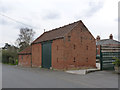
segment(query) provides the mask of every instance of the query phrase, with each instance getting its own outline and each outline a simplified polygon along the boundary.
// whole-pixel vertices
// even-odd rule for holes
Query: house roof
[[[52,40],[60,38],[62,38],[68,33],[77,25],[78,25],[79,22],[83,22],[81,20],[64,26],[62,27],[57,28],[46,32],[45,32],[35,40],[34,39],[33,43],[37,43],[45,41]]]
[[[114,44],[120,44],[120,42],[115,40],[109,39],[102,39],[104,40],[97,41],[96,43],[97,45],[101,45]]]
[[[26,54],[31,54],[32,50],[31,51],[31,46],[26,47],[25,49],[18,53],[19,55]]]

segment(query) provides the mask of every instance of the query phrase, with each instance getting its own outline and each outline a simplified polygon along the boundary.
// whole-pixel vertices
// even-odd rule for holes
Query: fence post
[[[103,66],[102,57],[102,53],[101,49],[102,51],[102,46],[100,44],[100,70],[103,70]]]

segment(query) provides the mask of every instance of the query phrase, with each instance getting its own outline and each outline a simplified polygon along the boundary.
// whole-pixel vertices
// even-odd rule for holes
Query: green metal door
[[[42,45],[42,68],[48,68],[48,70],[51,66],[51,43],[53,42],[43,42]]]

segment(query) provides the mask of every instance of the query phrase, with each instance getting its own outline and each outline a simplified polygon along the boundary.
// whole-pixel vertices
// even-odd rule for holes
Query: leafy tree
[[[5,43],[5,47],[2,48],[2,63],[5,63],[16,64],[16,60],[18,60],[18,53],[17,55],[18,51],[18,48],[12,45],[8,45],[10,46],[6,48],[5,49],[6,45]]]
[[[26,28],[21,28],[20,31],[20,33],[16,41],[17,44],[20,49],[19,51],[23,50],[25,48],[30,45],[30,44],[33,40],[34,35],[35,33],[32,29]]]
[[[2,51],[2,63],[9,63],[9,59],[10,55],[8,52],[9,51],[3,50]]]

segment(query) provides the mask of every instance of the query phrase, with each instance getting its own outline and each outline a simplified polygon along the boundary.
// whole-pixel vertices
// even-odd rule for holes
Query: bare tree
[[[22,28],[21,27],[19,36],[16,41],[16,42],[18,46],[20,49],[20,51],[24,49],[26,47],[30,45],[30,44],[33,40],[34,35],[35,33],[32,29],[26,28]]]

